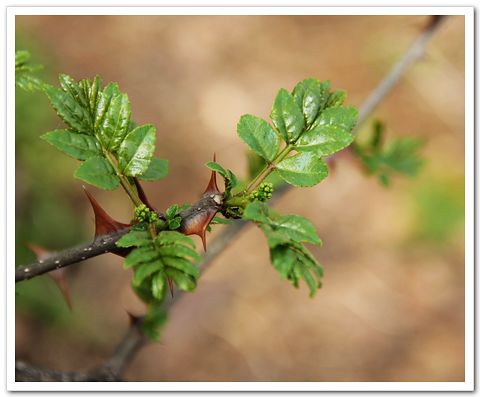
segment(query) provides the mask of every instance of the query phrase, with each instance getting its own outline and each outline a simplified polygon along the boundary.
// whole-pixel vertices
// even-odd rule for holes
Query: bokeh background
[[[464,381],[464,19],[460,15],[447,19],[427,49],[426,57],[412,68],[359,132],[368,135],[374,118],[386,122],[388,136],[413,136],[425,138],[425,166],[418,178],[396,178],[391,188],[385,189],[350,159],[341,157],[328,178],[315,188],[291,190],[276,206],[281,212],[302,214],[313,221],[325,245],[312,251],[325,267],[324,288],[311,300],[305,287],[295,290],[272,269],[262,232],[251,227],[232,243],[201,278],[196,292],[183,296],[173,309],[161,343],[147,345],[129,366],[124,378],[135,381]],[[281,86],[291,90],[297,81],[315,76],[349,92],[348,104],[358,107],[427,23],[427,16],[22,16],[16,18],[16,48],[30,50],[34,62],[46,65],[42,77],[51,84],[62,71],[79,79],[100,74],[105,82],[117,80],[132,102],[132,118],[139,123],[154,123],[158,132],[158,156],[171,160],[169,178],[144,186],[152,201],[161,209],[173,203],[193,202],[203,191],[210,173],[204,165],[216,151],[218,161],[240,175],[246,175],[245,145],[236,137],[236,124],[242,114],[251,113],[267,119],[275,93]],[[120,258],[108,254],[68,268],[74,307],[70,312],[53,282],[45,276],[16,285],[16,358],[57,370],[80,370],[95,367],[108,357],[129,326],[126,311],[142,314],[143,306],[129,288],[130,272],[123,270]],[[71,177],[78,164],[38,138],[42,133],[62,126],[42,94],[16,91],[16,245],[17,265],[35,259],[25,246],[30,241],[56,251],[90,239],[93,233],[92,212],[82,191],[82,182]],[[104,192],[90,188],[107,211],[121,221],[129,221],[132,209],[123,191]]]

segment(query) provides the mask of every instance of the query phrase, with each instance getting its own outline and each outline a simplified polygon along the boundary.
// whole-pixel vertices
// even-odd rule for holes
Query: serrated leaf
[[[65,74],[59,74],[59,80],[60,84],[63,90],[71,95],[78,104],[83,108],[89,110],[89,104],[88,99],[84,91],[80,85],[71,77]],[[92,127],[93,125],[91,121],[90,113],[88,111],[88,118],[89,126]]]
[[[314,226],[310,221],[303,217],[298,215],[282,215],[277,219],[273,219],[270,223],[274,228],[275,230],[279,230],[285,233],[292,240],[296,242],[305,242],[313,244],[320,244],[321,241],[317,234],[316,230]]]
[[[334,125],[343,129],[349,132],[351,132],[356,123],[358,115],[357,109],[350,107],[334,107],[325,109],[317,118],[312,125],[311,129],[315,129],[322,126],[329,125]]]
[[[101,93],[102,87],[103,82],[101,77],[97,75],[93,80],[94,81],[87,79],[81,80],[79,84],[82,86],[85,95],[88,99],[88,103],[90,112],[92,116],[92,120],[94,123],[94,119],[97,109],[97,104]]]
[[[195,260],[197,261],[201,259],[200,255],[193,249],[189,247],[182,245],[177,245],[173,246],[162,246],[158,248],[158,252],[163,256],[161,257],[167,256],[175,258],[175,257],[182,258],[189,260]]]
[[[329,107],[338,107],[342,105],[346,99],[347,95],[345,91],[341,90],[337,90],[330,94],[330,95],[325,106],[328,108]]]
[[[295,145],[295,149],[299,151],[313,151],[319,156],[323,157],[328,156],[343,149],[352,143],[354,138],[351,133],[339,126],[335,125],[324,125],[308,131],[302,135]]]
[[[211,162],[206,163],[205,165],[211,170],[215,171],[220,175],[225,178],[227,178],[228,174],[227,170],[217,162],[209,161]]]
[[[266,203],[258,201],[254,201],[249,204],[246,207],[243,214],[243,219],[250,220],[255,222],[264,223],[269,223],[270,221],[269,217],[270,213],[268,205]]]
[[[103,189],[110,190],[116,189],[120,184],[119,179],[110,163],[105,158],[96,156],[88,158],[75,172],[74,176],[92,185]]]
[[[313,153],[309,152],[302,152],[282,160],[276,167],[279,174],[286,182],[295,186],[306,187],[313,186],[328,176],[328,169],[324,161],[319,157]]]
[[[237,132],[240,138],[256,153],[268,161],[272,161],[278,152],[280,144],[280,140],[277,134],[265,120],[251,115],[243,115],[240,120],[237,126]]]
[[[41,138],[73,158],[80,160],[85,160],[93,156],[101,155],[101,151],[98,146],[95,138],[89,135],[74,133],[68,130],[53,130],[42,135]]]
[[[63,121],[74,130],[78,132],[93,135],[92,125],[89,110],[76,101],[69,93],[50,85],[46,84],[44,86],[44,90],[48,97],[52,106]]]
[[[143,263],[147,263],[159,258],[160,254],[156,251],[154,245],[150,246],[146,246],[135,249],[129,253],[124,262],[124,268],[128,268],[132,267],[137,266]]]
[[[163,266],[161,262],[159,261],[154,261],[142,265],[137,267],[134,272],[134,276],[132,282],[133,285],[138,286],[142,283],[145,279],[158,271],[162,270]]]
[[[175,283],[178,287],[180,289],[184,291],[191,291],[195,289],[196,285],[196,283],[194,279],[190,276],[176,269],[167,266],[166,271],[165,271],[168,277],[172,278]]]
[[[302,111],[307,127],[309,127],[315,119],[320,111],[324,108],[330,95],[329,90],[329,82],[323,83],[316,79],[310,78],[303,81],[297,84],[293,91],[293,96],[298,106]]]
[[[155,127],[148,124],[136,128],[130,132],[127,135],[121,144],[118,153],[119,163],[120,169],[125,175],[134,177],[139,176],[146,172],[152,159],[155,148],[156,134]]]
[[[103,90],[98,92],[98,97],[96,103],[94,118],[94,130],[96,135],[100,135],[101,127],[105,119],[110,105],[113,97],[120,95],[119,87],[117,83],[109,83]]]
[[[152,241],[149,232],[145,230],[131,230],[119,239],[116,243],[117,247],[125,248],[134,247],[134,246],[139,247],[143,247],[152,244]]]
[[[155,242],[159,245],[172,245],[181,244],[189,246],[192,248],[195,248],[195,244],[193,240],[189,237],[181,233],[174,231],[161,231],[158,235]]]
[[[154,181],[159,180],[165,178],[168,174],[169,164],[168,160],[162,159],[155,157],[153,157],[147,169],[139,178],[139,179],[147,181]]]
[[[309,270],[305,268],[301,269],[303,270],[302,275],[310,291],[309,297],[314,297],[317,291],[318,285],[317,281],[314,278],[311,274]]]
[[[200,275],[199,270],[187,260],[183,258],[178,257],[174,257],[164,256],[162,260],[165,266],[179,270],[197,279]]]
[[[110,102],[98,131],[99,138],[104,144],[107,150],[114,152],[116,152],[127,135],[131,113],[130,103],[127,94],[117,94],[119,95],[112,96]]]
[[[166,282],[164,274],[159,272],[160,273],[158,273],[152,277],[152,289],[151,287],[152,294],[156,299],[161,301],[163,298],[165,290]]]
[[[270,116],[275,126],[285,141],[290,143],[296,140],[303,131],[305,127],[304,118],[301,109],[297,104],[292,95],[286,89],[281,89],[278,93],[275,99],[272,111]]]
[[[280,274],[282,278],[287,279],[291,271],[297,260],[296,254],[286,246],[278,246],[271,249],[270,252],[271,260],[272,264],[275,268]]]

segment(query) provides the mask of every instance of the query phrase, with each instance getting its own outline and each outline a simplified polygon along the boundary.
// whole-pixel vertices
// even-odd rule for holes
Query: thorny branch
[[[140,348],[146,343],[146,339],[140,329],[142,318],[133,321],[130,329],[113,354],[103,365],[89,372],[64,372],[38,368],[22,362],[16,362],[16,381],[119,381],[123,369]],[[412,65],[423,57],[428,44],[447,16],[432,16],[428,24],[420,33],[417,38],[402,57],[392,68],[387,75],[360,106],[358,122],[353,133],[357,132],[359,128],[378,105],[391,91]],[[99,236],[93,243],[63,251],[50,257],[42,262],[38,261],[26,266],[16,268],[16,282],[20,281],[108,252],[115,252],[115,242],[129,229],[125,229],[114,234]],[[198,265],[200,270],[204,271],[213,261],[246,226],[248,222],[237,220],[231,225],[224,228],[222,233],[209,244],[209,250],[204,254],[202,262]],[[284,185],[276,190],[273,200],[277,201],[290,190],[290,185]],[[181,291],[176,290],[174,296],[169,300],[165,300],[164,307],[168,310],[182,295]]]

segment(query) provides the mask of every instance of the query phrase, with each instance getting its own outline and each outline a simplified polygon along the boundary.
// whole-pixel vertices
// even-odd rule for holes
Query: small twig
[[[122,381],[121,375],[125,367],[142,346],[144,346],[147,340],[141,330],[142,318],[134,318],[128,331],[117,347],[112,355],[106,362],[90,371],[66,372],[36,367],[30,364],[20,361],[15,362],[15,381],[20,382],[30,382],[34,381],[53,382],[101,382]]]

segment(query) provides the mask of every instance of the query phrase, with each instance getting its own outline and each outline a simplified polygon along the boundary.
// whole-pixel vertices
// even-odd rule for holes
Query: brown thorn
[[[209,193],[215,194],[220,193],[220,191],[217,184],[216,175],[216,171],[213,171],[212,169],[210,180],[204,193],[204,194]],[[215,163],[216,159],[216,155],[214,152],[213,160]]]
[[[125,228],[131,225],[125,224],[117,221],[112,218],[99,204],[90,192],[83,186],[84,191],[88,198],[94,212],[95,218],[95,238],[101,235],[111,233]]]

